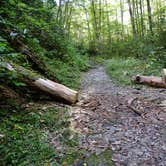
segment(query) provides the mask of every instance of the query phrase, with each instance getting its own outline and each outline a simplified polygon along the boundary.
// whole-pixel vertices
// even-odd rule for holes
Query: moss
[[[98,155],[94,154],[89,157],[86,162],[89,163],[90,163],[94,166],[102,165],[107,166],[114,166],[114,164],[112,160],[112,151],[110,149],[106,149],[106,150]]]

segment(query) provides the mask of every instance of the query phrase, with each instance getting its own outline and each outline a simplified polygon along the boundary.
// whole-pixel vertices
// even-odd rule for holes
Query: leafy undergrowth
[[[69,87],[76,89],[78,88],[80,81],[81,72],[88,70],[88,69],[90,66],[88,64],[88,58],[87,56],[75,55],[73,61],[71,56],[71,59],[70,57],[71,63],[70,61],[66,62],[61,61],[59,60],[55,60],[47,59],[46,63],[48,68],[52,74],[53,75],[58,79],[58,81]]]
[[[1,14],[0,19],[0,79],[4,84],[9,83],[17,86],[21,86],[24,82],[20,81],[20,77],[15,72],[14,74],[10,72],[10,76],[4,68],[2,64],[6,62],[20,66],[24,67],[24,68],[41,75],[47,78],[73,88],[77,88],[79,83],[80,73],[88,68],[88,58],[86,54],[82,55],[81,51],[77,48],[74,41],[69,36],[66,30],[62,24],[58,22],[54,13],[55,7],[52,2],[38,1],[36,4],[36,1],[28,2],[30,1],[21,1],[17,2],[12,0],[10,2],[2,1],[0,7]],[[20,16],[20,19],[16,18]],[[15,78],[13,82],[13,77]]]
[[[138,74],[142,75],[151,75],[160,76],[161,74],[162,65],[161,65],[158,63],[151,61],[148,62],[148,63],[145,61],[130,57],[126,58],[119,57],[115,57],[107,61],[106,66],[106,70],[107,72],[110,76],[115,82],[120,84],[121,85],[132,85],[131,79],[133,75],[134,76]]]
[[[57,108],[54,106],[49,107],[42,105],[38,106],[31,106],[30,108],[18,110],[12,110],[8,111],[5,109],[0,111],[0,165],[4,166],[8,165],[19,166],[17,165],[23,166],[32,165],[39,166],[44,165],[48,165],[59,166],[65,161],[70,164],[77,158],[81,155],[82,151],[78,150],[77,145],[77,135],[72,136],[72,133],[69,128],[69,122],[68,117],[69,117],[67,109]],[[56,148],[51,145],[48,136],[49,134],[60,135],[59,141],[62,146],[64,150],[60,152],[57,151]]]

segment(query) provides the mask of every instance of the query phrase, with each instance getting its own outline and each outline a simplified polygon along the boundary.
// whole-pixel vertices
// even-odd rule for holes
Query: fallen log
[[[75,91],[61,84],[59,84],[50,80],[41,78],[38,79],[33,82],[33,85],[43,91],[56,97],[58,97],[65,100],[67,102],[73,104],[77,102],[78,100],[78,92]]]
[[[160,88],[166,88],[166,83],[164,82],[163,81],[161,77],[151,76],[142,76],[138,75],[134,77],[133,76],[132,80],[134,83],[139,84],[145,84],[153,87]]]
[[[166,83],[166,69],[162,69],[162,81]]]
[[[0,66],[10,71],[15,72],[19,75],[22,81],[28,85],[30,85],[30,86],[55,97],[59,100],[66,102],[70,104],[73,104],[77,102],[78,100],[78,92],[71,89],[63,85],[50,80],[42,77],[42,76],[38,74],[24,68],[20,66],[12,65],[8,63],[1,63]]]

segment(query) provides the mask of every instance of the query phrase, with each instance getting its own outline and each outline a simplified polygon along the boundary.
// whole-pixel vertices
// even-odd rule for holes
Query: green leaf
[[[26,86],[27,85],[21,82],[14,82],[14,84],[18,87],[22,86]]]
[[[13,0],[9,0],[9,4],[11,5],[15,5],[15,1]]]
[[[0,43],[0,53],[2,53],[6,50],[7,46],[6,48],[7,44],[3,43]]]

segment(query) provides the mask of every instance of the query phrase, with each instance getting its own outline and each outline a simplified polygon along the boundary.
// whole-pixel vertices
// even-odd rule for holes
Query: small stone
[[[166,151],[166,145],[162,145],[164,146],[161,146],[161,149],[165,151]]]

